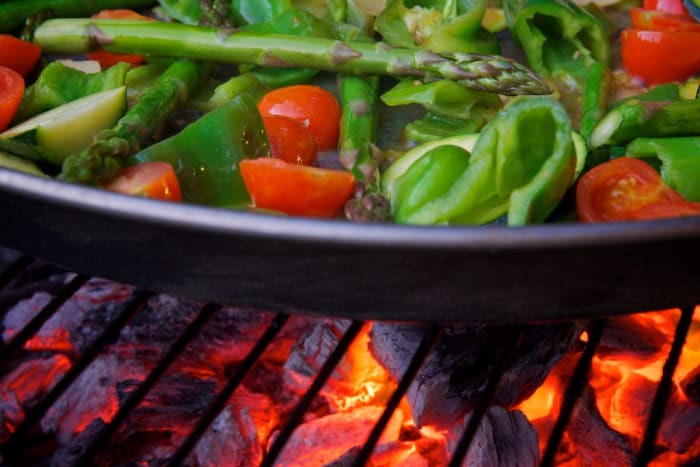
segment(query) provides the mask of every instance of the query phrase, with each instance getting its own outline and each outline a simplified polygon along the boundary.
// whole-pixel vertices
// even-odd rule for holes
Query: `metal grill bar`
[[[588,382],[588,377],[591,366],[592,360],[608,321],[599,319],[594,321],[588,333],[588,341],[583,353],[578,361],[572,377],[563,396],[560,412],[549,438],[547,444],[540,466],[543,467],[553,465],[557,450],[560,444],[565,430],[576,404]]]
[[[662,378],[657,388],[647,425],[643,441],[635,463],[635,467],[640,467],[645,466],[651,461],[654,456],[654,450],[656,437],[662,422],[666,406],[671,393],[673,382],[672,378],[679,361],[687,335],[691,325],[695,306],[687,306],[682,309],[681,317],[677,325],[673,343],[667,359],[663,367]]]
[[[174,467],[181,465],[211,424],[223,409],[230,398],[253,366],[260,358],[265,350],[287,321],[290,316],[279,313],[248,355],[236,368],[235,372],[231,375],[225,387],[217,396],[207,409],[205,413],[200,419],[195,427],[178,449],[168,463],[169,466]]]
[[[22,348],[27,341],[36,334],[51,316],[71,297],[87,282],[89,278],[83,275],[76,275],[30,322],[21,330],[19,331],[7,345],[0,350],[0,361],[8,361],[18,350]]]
[[[25,270],[33,261],[33,259],[27,256],[21,256],[6,268],[0,275],[0,289],[4,288],[9,284]]]
[[[93,465],[92,460],[102,446],[107,441],[120,425],[138,405],[165,372],[170,365],[184,350],[192,339],[196,337],[203,327],[221,306],[216,304],[207,304],[195,319],[169,348],[140,385],[126,399],[111,421],[102,428],[94,442],[88,445],[74,466],[84,466]]]
[[[306,413],[323,386],[343,357],[346,353],[348,349],[363,327],[364,323],[359,321],[353,321],[347,331],[342,337],[334,350],[322,367],[308,390],[304,395],[292,412],[289,419],[273,443],[268,452],[261,462],[260,467],[271,467],[296,428],[303,420],[304,414]]]
[[[43,400],[26,413],[26,417],[22,424],[18,426],[12,437],[5,446],[7,452],[11,451],[23,438],[29,431],[45,414],[58,399],[78,377],[95,359],[108,344],[118,338],[120,332],[132,316],[143,309],[149,299],[153,294],[145,291],[139,290],[126,308],[108,325],[100,336],[89,346],[61,379],[51,390]]]
[[[414,380],[417,373],[432,349],[441,331],[441,327],[435,325],[430,327],[423,337],[405,373],[402,377],[396,389],[389,400],[385,409],[377,423],[373,428],[368,438],[357,457],[354,461],[353,465],[357,467],[362,467],[367,463],[374,449],[397,407],[411,384]]]
[[[494,358],[495,365],[492,366],[487,377],[487,384],[476,405],[473,411],[463,434],[452,456],[449,467],[457,467],[461,466],[473,439],[489,406],[490,401],[493,397],[507,366],[509,359],[513,354],[517,346],[518,341],[522,334],[522,329],[518,327],[514,327],[512,331],[501,351]]]

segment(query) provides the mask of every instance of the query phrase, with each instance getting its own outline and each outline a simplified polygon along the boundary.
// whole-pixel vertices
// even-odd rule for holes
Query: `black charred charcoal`
[[[696,405],[700,406],[700,366],[698,366],[687,375],[681,382],[680,386],[689,401]]]
[[[477,430],[461,465],[466,466],[513,466],[526,467],[539,465],[540,460],[539,443],[539,437],[536,429],[532,426],[523,413],[517,410],[512,411],[499,407],[490,407],[484,415]],[[448,448],[450,452],[454,452],[471,417],[471,412],[462,421],[448,432]]]
[[[100,418],[96,418],[66,444],[64,444],[56,451],[51,460],[51,467],[67,467],[74,466],[88,447],[96,440],[105,425],[104,421]],[[102,462],[96,465],[104,465]]]
[[[573,447],[573,451],[583,465],[604,465],[610,467],[620,467],[634,465],[635,453],[628,439],[620,433],[614,430],[605,422],[597,408],[593,389],[588,385],[580,397],[572,414],[566,433],[569,440]]]
[[[483,392],[497,356],[501,354],[505,340],[515,335],[511,326],[452,326],[446,328],[406,394],[417,426],[430,424],[446,428],[473,408]],[[493,400],[493,404],[505,407],[513,407],[533,393],[542,383],[555,363],[566,353],[576,341],[582,329],[578,324],[555,324],[528,327],[522,334],[508,362]],[[394,380],[398,380],[405,371],[426,329],[422,326],[374,323],[371,332],[370,350],[379,363],[385,367]]]
[[[665,344],[669,342],[668,338],[663,331],[634,315],[609,317],[606,327],[596,351],[599,357],[629,354],[637,356],[647,356],[659,352]]]
[[[678,387],[674,384],[671,391],[666,407],[663,420],[660,429],[659,435],[665,445],[669,447],[674,452],[683,454],[696,443],[700,436],[700,406],[694,404],[690,402],[680,394]]]

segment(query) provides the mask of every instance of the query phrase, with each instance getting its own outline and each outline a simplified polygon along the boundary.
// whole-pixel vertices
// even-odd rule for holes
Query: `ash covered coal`
[[[483,392],[493,366],[497,364],[494,357],[499,355],[506,339],[513,335],[512,328],[501,326],[447,326],[406,393],[416,426],[432,425],[448,428],[472,408]],[[578,324],[552,324],[528,327],[520,336],[513,354],[507,357],[508,361],[492,403],[504,407],[513,407],[533,393],[542,383],[551,369],[571,348],[577,340],[582,330]],[[417,325],[382,323],[374,323],[371,332],[370,350],[378,362],[384,366],[394,380],[400,380],[428,327]]]

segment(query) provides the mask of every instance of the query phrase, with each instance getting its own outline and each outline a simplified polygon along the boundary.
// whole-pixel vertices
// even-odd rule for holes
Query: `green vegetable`
[[[136,102],[114,127],[99,133],[88,148],[80,152],[76,151],[64,161],[60,178],[67,181],[90,184],[97,184],[108,181],[118,174],[125,159],[140,149],[150,138],[177,105],[186,101],[192,91],[202,79],[202,76],[209,68],[183,58],[172,63],[153,85],[142,92]]]
[[[678,191],[683,197],[691,201],[700,201],[700,136],[693,137],[645,138],[636,138],[628,145],[626,154],[633,157],[646,158],[656,158],[661,162],[660,173],[666,184]]]
[[[37,166],[34,162],[21,157],[17,157],[6,152],[0,151],[0,167],[43,177],[48,177]]]
[[[486,124],[487,120],[485,113],[478,113],[472,116],[467,120],[443,116],[428,112],[425,116],[406,125],[405,132],[406,139],[413,141],[419,144],[455,136],[477,133]]]
[[[650,102],[664,102],[666,103],[680,99],[680,89],[678,83],[670,83],[659,85],[645,92],[624,98],[611,103],[610,107],[613,109],[621,105],[626,103],[639,101]]]
[[[656,101],[643,101],[635,99],[631,99],[613,109],[600,121],[591,134],[589,140],[589,147],[594,148],[624,144],[638,137],[690,136],[700,134],[700,100]]]
[[[115,9],[119,8],[136,9],[148,7],[156,3],[154,0],[31,0],[3,0],[0,4],[0,32],[10,32],[18,30],[29,17],[48,10],[56,17],[78,17],[89,16],[104,9]]]
[[[469,0],[437,2],[411,2],[411,7],[407,7],[403,0],[390,0],[376,20],[375,28],[382,36],[383,40],[394,46],[407,47],[419,47],[438,53],[470,52],[475,53],[499,53],[498,43],[494,36],[481,28],[481,23],[487,4],[487,0]]]
[[[203,12],[199,0],[158,0],[158,2],[166,13],[167,15],[176,20],[186,24],[198,24]]]
[[[292,7],[292,0],[231,0],[232,13],[237,25],[242,25],[260,23],[271,21]]]
[[[420,50],[381,47],[377,44],[357,41],[348,43],[330,39],[238,31],[223,39],[217,30],[174,23],[78,19],[47,20],[35,31],[35,42],[48,53],[84,53],[96,43],[111,51],[166,56],[184,56],[197,59],[233,63],[261,64],[268,66],[297,66],[359,74],[388,74],[398,76],[414,76],[428,79],[445,78],[452,79],[470,88],[506,94],[527,94],[550,93],[549,86],[530,70],[512,60],[497,56],[488,56],[460,53],[447,57]]]
[[[257,101],[262,96],[266,89],[254,73],[246,73],[234,76],[225,82],[218,85],[202,100],[202,96],[196,96],[196,98],[190,101],[190,105],[200,111],[207,112],[224,105],[232,99],[243,92],[247,91],[253,94]]]
[[[612,84],[612,75],[608,67],[600,62],[596,62],[589,68],[587,76],[584,83],[581,108],[582,108],[579,128],[584,139],[588,138],[597,124],[604,116],[606,112]]]
[[[123,86],[76,100],[40,114],[0,134],[0,149],[31,159],[42,160],[58,165],[68,156],[88,146],[96,132],[113,126],[126,110],[126,91]]]
[[[238,164],[242,159],[269,156],[269,149],[261,118],[257,110],[256,102],[250,93],[245,92],[240,94],[223,106],[210,112],[188,126],[177,134],[145,149],[136,154],[130,159],[130,163],[157,161],[169,162],[175,168],[181,187],[183,200],[217,206],[242,207],[250,202],[249,197],[239,172]]]
[[[52,62],[44,68],[36,82],[27,88],[15,117],[15,122],[20,122],[40,113],[92,94],[124,86],[127,74],[130,67],[128,63],[121,62],[99,73],[86,73],[66,66],[59,62]]]
[[[479,224],[489,222],[507,213],[509,226],[535,222],[543,222],[553,210],[574,179],[577,160],[569,118],[561,104],[550,98],[517,98],[484,127],[467,162],[457,157],[453,151],[434,169],[421,156],[410,165],[400,159],[396,162],[409,166],[393,180],[385,178],[397,222],[423,224]],[[434,160],[442,156],[432,155],[427,161]],[[443,146],[436,141],[435,146]]]

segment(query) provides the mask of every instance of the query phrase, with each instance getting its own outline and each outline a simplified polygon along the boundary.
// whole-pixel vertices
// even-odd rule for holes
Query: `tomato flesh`
[[[640,78],[648,85],[652,85],[685,80],[700,71],[700,32],[680,31],[660,31],[633,29],[623,30],[621,36],[621,55],[624,66],[631,75]]]
[[[278,115],[294,119],[304,124],[313,138],[318,150],[323,151],[336,148],[339,132],[341,111],[340,106],[332,93],[318,86],[312,85],[294,85],[273,90],[266,94],[257,105],[262,116]]]
[[[311,135],[305,126],[301,123],[287,117],[272,115],[274,116],[263,117],[263,123],[267,134],[272,156],[286,161],[303,165],[311,165],[316,157],[316,145]]]
[[[132,195],[172,201],[180,201],[182,197],[179,183],[174,170],[172,166],[166,162],[156,161],[131,166],[123,169],[120,175],[106,186],[107,190],[115,191],[120,193]]]
[[[244,159],[240,164],[241,174],[247,189],[256,207],[278,211],[291,215],[331,218],[340,210],[353,192],[355,181],[354,176],[347,172],[299,165],[274,158]]]
[[[0,131],[5,130],[12,120],[20,104],[25,88],[25,83],[23,77],[11,68],[0,66]]]
[[[30,42],[25,41],[6,34],[0,34],[0,65],[12,69],[23,76],[28,75],[36,65],[41,55],[42,51],[40,47]]]
[[[700,204],[685,200],[680,194],[665,184],[660,176],[649,164],[636,158],[622,157],[602,164],[595,167],[581,177],[576,188],[576,201],[579,220],[586,222],[596,222],[652,219],[696,215],[700,214]]]
[[[644,9],[661,11],[667,13],[676,15],[685,16],[689,18],[692,18],[683,4],[682,0],[644,0],[643,5]]]
[[[700,23],[695,20],[691,17],[676,15],[653,10],[647,10],[635,7],[630,9],[631,26],[636,29],[642,29],[664,31],[679,31],[700,32]]]

